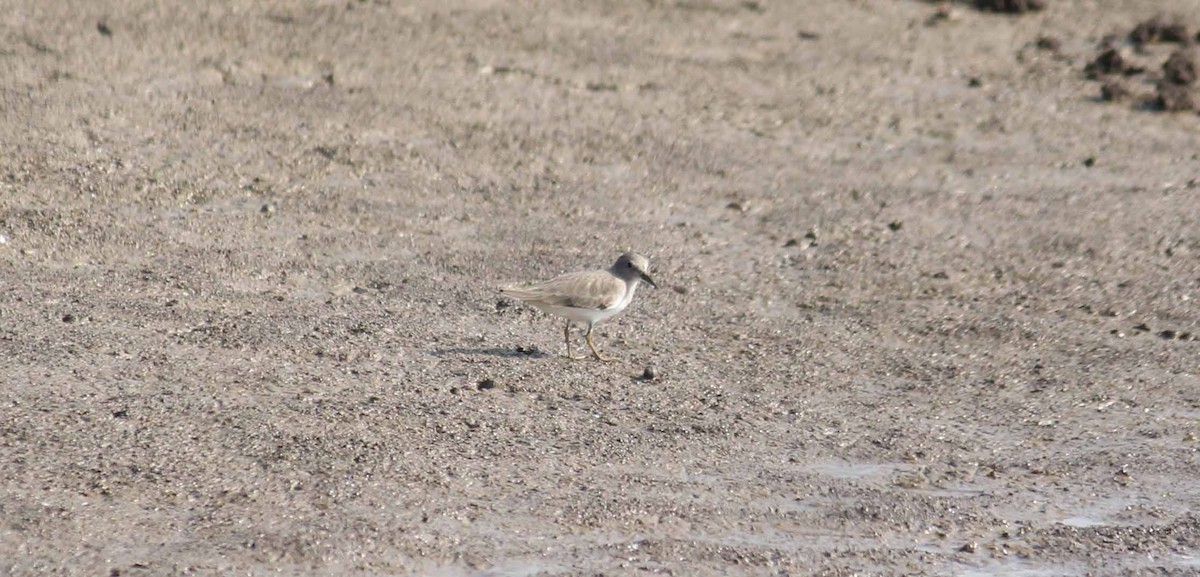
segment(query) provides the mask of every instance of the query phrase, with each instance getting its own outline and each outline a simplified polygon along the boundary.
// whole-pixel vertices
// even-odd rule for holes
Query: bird
[[[564,334],[568,359],[581,360],[587,356],[573,356],[571,348],[571,328],[573,323],[586,324],[585,340],[597,360],[604,362],[614,360],[600,354],[593,341],[592,332],[596,324],[620,313],[629,305],[639,285],[644,282],[655,288],[659,287],[648,273],[649,261],[645,256],[630,252],[621,255],[612,266],[607,269],[569,273],[528,286],[509,286],[499,289],[502,295],[521,301],[542,311],[566,319]]]

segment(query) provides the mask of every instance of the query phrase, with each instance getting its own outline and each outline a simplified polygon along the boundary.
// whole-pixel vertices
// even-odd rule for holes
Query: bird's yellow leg
[[[603,362],[608,362],[614,360],[611,358],[602,356],[595,347],[592,336],[592,327],[590,324],[587,331],[585,334],[585,339],[596,359]]]

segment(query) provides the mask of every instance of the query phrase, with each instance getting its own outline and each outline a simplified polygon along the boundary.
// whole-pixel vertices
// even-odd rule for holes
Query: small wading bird
[[[635,253],[627,253],[620,256],[610,269],[571,273],[529,286],[501,288],[501,294],[524,302],[542,311],[567,319],[564,331],[568,358],[576,360],[586,357],[571,355],[571,326],[573,322],[586,323],[585,339],[595,358],[601,361],[612,360],[598,353],[591,336],[594,324],[618,314],[629,305],[639,284],[643,282],[657,288],[656,284],[647,273],[649,265],[647,258]]]

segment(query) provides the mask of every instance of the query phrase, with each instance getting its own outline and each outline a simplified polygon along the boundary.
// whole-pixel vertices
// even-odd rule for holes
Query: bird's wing
[[[546,306],[601,310],[611,308],[620,302],[626,288],[625,283],[606,271],[589,271],[563,275],[538,284],[526,287],[508,287],[501,289],[502,294],[527,302]]]

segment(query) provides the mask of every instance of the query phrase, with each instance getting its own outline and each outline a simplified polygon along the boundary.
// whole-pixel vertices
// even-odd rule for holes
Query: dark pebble
[[[1159,333],[1159,337],[1168,340],[1174,340],[1177,336],[1176,332],[1168,329],[1169,330],[1164,330]]]
[[[103,21],[99,21],[97,24],[97,30],[100,35],[107,37],[111,37],[113,33],[110,27]]]
[[[1058,52],[1061,48],[1061,41],[1054,37],[1042,36],[1037,39],[1036,44],[1037,49],[1053,52]]]
[[[489,390],[495,388],[496,384],[494,380],[490,378],[486,378],[478,382],[477,387],[478,390]]]
[[[1150,331],[1150,329],[1147,324],[1143,323],[1139,323],[1133,327],[1133,330],[1144,332],[1146,332]]]
[[[793,247],[798,245],[798,241],[797,240],[793,238],[785,242],[784,246],[785,248],[789,247]]]
[[[1031,11],[1035,11],[1044,9],[1046,4],[1045,0],[975,0],[974,5],[978,10],[1013,14],[1019,14]]]
[[[653,380],[657,378],[657,374],[655,370],[651,367],[645,367],[641,376],[641,379],[647,381]]]
[[[1111,80],[1104,83],[1101,89],[1101,99],[1105,101],[1119,101],[1128,97],[1131,93],[1129,89],[1122,83],[1116,80]]]
[[[1171,83],[1182,85],[1189,85],[1195,83],[1197,76],[1197,65],[1195,55],[1192,51],[1180,49],[1172,53],[1163,66],[1164,77]]]
[[[1186,24],[1175,18],[1170,18],[1160,15],[1137,24],[1128,35],[1128,39],[1135,44],[1142,44],[1154,42],[1173,42],[1184,43],[1188,42],[1189,36]]]
[[[1187,86],[1164,81],[1159,83],[1157,89],[1157,96],[1154,102],[1155,106],[1160,110],[1168,112],[1175,112],[1188,111],[1196,109],[1196,102]]]
[[[968,82],[968,87],[975,88],[983,87],[983,83],[981,79],[977,77],[971,77]]]
[[[1085,159],[1084,159],[1083,163],[1085,167],[1091,168],[1091,167],[1095,166],[1096,161],[1094,157],[1089,157]]]
[[[72,323],[76,321],[76,316],[70,313],[66,313],[61,318],[62,322],[67,323]]]
[[[903,226],[903,221],[893,221],[888,224],[888,228],[893,232],[900,231]]]
[[[976,542],[972,541],[973,542],[968,542],[961,546],[959,549],[960,552],[971,553],[975,553],[978,546]]]
[[[1093,61],[1086,65],[1084,70],[1088,78],[1096,79],[1104,75],[1124,73],[1129,69],[1120,51],[1114,47],[1109,47],[1101,52]]]

